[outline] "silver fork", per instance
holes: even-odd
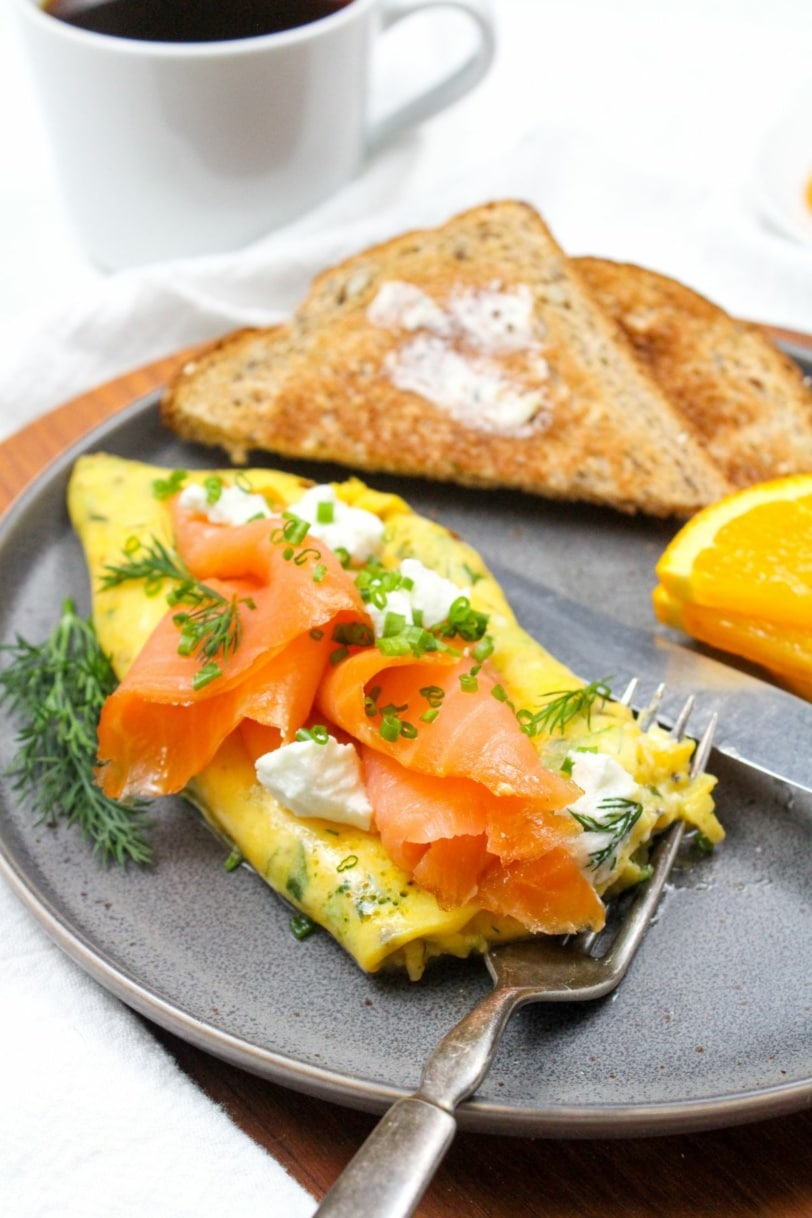
[[[456,1131],[455,1108],[477,1090],[491,1066],[500,1038],[512,1013],[524,1005],[536,1002],[592,1001],[609,993],[620,983],[646,933],[683,837],[684,823],[677,820],[660,838],[652,858],[652,876],[638,889],[606,952],[590,955],[599,935],[590,932],[564,939],[540,936],[531,940],[491,948],[485,960],[495,986],[444,1038],[426,1060],[417,1092],[395,1102],[374,1129],[316,1210],[316,1218],[410,1218],[451,1144]],[[717,722],[714,714],[694,752],[690,773],[693,777],[705,767]],[[644,731],[654,720],[665,689],[660,685],[647,709],[637,719]],[[695,699],[688,698],[670,732],[676,738],[683,736]],[[638,683],[631,682],[621,701],[630,704]]]

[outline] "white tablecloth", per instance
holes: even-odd
[[[792,243],[765,224],[755,203],[754,172],[760,145],[795,95],[808,86],[812,49],[812,6],[801,0],[683,0],[678,6],[662,0],[495,0],[501,36],[496,65],[472,96],[399,142],[338,196],[290,228],[238,254],[158,266],[107,277],[86,263],[64,221],[33,94],[8,12],[0,9],[0,147],[0,437],[71,396],[129,368],[237,325],[272,322],[286,315],[324,264],[371,241],[494,197],[521,196],[538,206],[567,250],[638,261],[677,276],[740,315],[812,332],[812,248]],[[17,1218],[134,1218],[143,1214],[299,1218],[315,1204],[183,1076],[137,1020],[60,954],[7,888],[0,883],[0,1185],[3,1211]],[[454,52],[460,26],[444,18],[429,55],[417,25],[388,50],[376,77],[375,105],[382,110],[407,87],[412,64]]]

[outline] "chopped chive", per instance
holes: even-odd
[[[392,637],[384,637],[376,640],[376,646],[381,653],[388,656],[408,655],[412,653],[412,648],[408,640],[403,635],[397,635]]]
[[[388,611],[385,616],[382,633],[382,637],[387,638],[401,634],[406,626],[406,619],[404,614],[392,611]]]
[[[286,523],[282,528],[282,535],[285,541],[293,545],[299,545],[307,535],[310,526],[308,522],[292,513],[286,512],[284,515]]]
[[[380,727],[380,736],[389,742],[394,742],[399,738],[401,730],[401,722],[395,715],[383,715]]]
[[[331,501],[322,501],[317,504],[317,522],[321,524],[326,524],[333,523],[335,514],[334,505]]]
[[[164,583],[164,577],[160,574],[146,578],[144,582],[144,594],[149,598],[153,598],[157,596],[162,592]],[[171,602],[168,594],[167,599],[171,607]]]
[[[435,685],[423,686],[419,691],[420,695],[428,701],[430,707],[435,708],[439,708],[445,696],[445,691],[442,687]]]
[[[703,854],[711,854],[714,849],[714,845],[706,835],[700,831],[697,831],[694,841],[694,845],[697,851]]]
[[[472,649],[471,653],[474,659],[480,662],[484,661],[492,655],[494,648],[494,643],[493,638],[489,635],[484,635],[475,645]]]
[[[358,857],[353,854],[347,856],[337,865],[336,869],[338,872],[342,872],[353,869],[358,865]]]
[[[195,675],[192,681],[192,686],[195,691],[200,690],[222,675],[222,670],[218,664],[214,662],[209,662],[201,667]]]
[[[213,506],[221,498],[223,491],[223,479],[218,475],[210,475],[205,478],[203,484],[206,494],[206,503]]]
[[[309,741],[321,745],[326,745],[330,738],[327,728],[321,724],[317,724],[309,728],[301,728],[296,731],[295,736],[295,740],[299,742],[305,742]]]
[[[224,868],[227,872],[231,872],[235,870],[241,865],[244,860],[244,856],[238,848],[234,848],[227,857],[224,863]]]
[[[374,641],[374,632],[368,624],[360,622],[351,622],[347,623],[338,623],[333,630],[332,637],[335,641],[344,644],[365,647],[371,646]]]
[[[319,583],[323,582],[327,573],[327,566],[319,561],[314,568],[312,577],[314,582]]]
[[[292,916],[289,923],[290,929],[296,939],[300,941],[304,940],[315,930],[316,924],[306,914],[300,913]]]
[[[187,476],[187,471],[181,469],[177,469],[170,474],[167,478],[154,480],[152,484],[153,494],[156,499],[160,500],[164,500],[176,494],[181,488]]]

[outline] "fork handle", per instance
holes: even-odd
[[[497,1045],[510,1013],[521,1002],[521,992],[513,989],[495,989],[476,1005],[438,1044],[424,1065],[420,1088],[415,1094],[396,1101],[373,1130],[319,1206],[313,1218],[410,1218],[451,1144],[457,1128],[454,1111],[458,1103],[476,1090],[490,1067]]]
[[[377,1125],[325,1197],[316,1214],[321,1218],[407,1218],[412,1215],[453,1140],[456,1130],[456,1119],[452,1113],[416,1096],[409,1096],[395,1102]]]

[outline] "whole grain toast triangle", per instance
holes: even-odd
[[[618,324],[605,314],[534,209],[524,204],[506,200],[473,208],[436,229],[407,233],[358,254],[319,275],[289,325],[234,334],[182,370],[166,392],[162,405],[164,421],[183,438],[221,446],[240,461],[253,449],[471,485],[512,487],[552,498],[591,501],[627,511],[683,516],[728,492],[730,486],[645,369]]]
[[[704,447],[735,487],[743,487],[759,481],[812,470],[812,391],[796,364],[776,348],[756,326],[734,319],[721,308],[679,282],[639,266],[594,258],[575,258],[573,264],[606,313],[621,327],[643,365],[685,418]]]

